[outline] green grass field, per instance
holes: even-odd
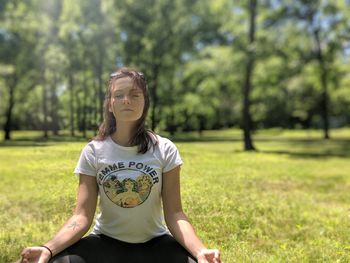
[[[332,140],[324,141],[319,131],[285,131],[275,129],[260,132],[254,135],[255,144],[259,151],[250,153],[242,152],[241,132],[237,130],[213,131],[204,132],[202,136],[195,134],[179,135],[175,140],[185,163],[182,170],[182,196],[184,208],[200,236],[209,247],[221,248],[223,262],[350,262],[350,160],[350,129],[335,130],[331,132]],[[0,262],[14,262],[23,247],[43,243],[51,237],[71,213],[75,203],[77,179],[72,173],[85,141],[68,138],[44,142],[30,139],[38,134],[18,131],[13,142],[0,144]]]

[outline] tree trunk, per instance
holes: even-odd
[[[81,101],[79,97],[78,93],[76,94],[77,98],[76,102],[77,106],[76,109],[78,128],[79,132],[82,132],[82,117],[81,119],[82,113],[81,115],[82,110]]]
[[[102,73],[102,65],[99,65],[98,70],[97,76],[98,80],[98,89],[99,107],[99,114],[100,120],[97,122],[101,123],[103,120],[103,110],[104,97],[103,86]]]
[[[58,81],[57,74],[58,73],[55,73],[53,82],[51,86],[51,99],[50,97],[51,103],[51,107],[50,111],[51,119],[51,129],[53,133],[53,134],[57,136],[59,132],[59,126],[58,107],[58,103],[57,92],[56,90]]]
[[[324,58],[322,52],[320,40],[319,35],[319,31],[318,29],[314,31],[314,35],[316,43],[316,53],[317,59],[319,63],[320,69],[320,77],[322,88],[321,106],[320,104],[321,112],[321,114],[323,121],[324,139],[328,139],[330,138],[329,133],[329,115],[328,111],[329,105],[328,107],[329,102],[328,87],[327,81],[328,83],[328,73],[326,69]]]
[[[69,83],[69,91],[70,99],[69,97],[70,117],[70,132],[71,136],[75,136],[74,119],[74,77],[72,71],[73,70],[69,70],[69,75],[68,79]]]
[[[12,81],[8,81],[9,94],[9,98],[8,105],[6,112],[6,119],[3,130],[4,130],[4,140],[9,140],[11,139],[12,123],[12,115],[15,102],[15,100],[14,95],[17,83],[17,77],[16,73],[14,73]]]
[[[47,100],[47,86],[46,81],[44,81],[43,86],[43,94],[42,92],[43,100],[43,113],[44,117],[43,122],[43,130],[44,136],[43,134],[44,139],[47,139],[48,137],[48,117]]]
[[[244,151],[250,151],[255,150],[252,140],[251,135],[252,123],[250,113],[250,95],[252,87],[251,80],[253,72],[254,64],[254,58],[255,30],[256,8],[256,0],[250,0],[249,5],[250,20],[249,29],[249,43],[247,55],[247,59],[246,72],[243,90],[243,110],[242,115],[243,121],[244,143]]]
[[[97,128],[97,130],[95,130],[95,134],[96,133],[99,127],[99,125],[100,121],[98,120],[99,112],[99,106],[100,100],[98,99],[94,99],[94,108],[93,117],[94,129]],[[99,93],[97,82],[98,81],[94,80],[93,81],[94,88],[95,98],[99,98],[100,94]]]
[[[102,42],[99,42],[98,47],[98,51],[97,49],[98,54],[97,63],[97,67],[96,69],[98,81],[98,87],[100,107],[99,106],[100,118],[99,122],[100,124],[103,120],[104,108],[103,109],[104,104],[105,88],[104,82],[102,78],[102,76],[104,68],[104,64],[105,50]],[[101,3],[102,2],[98,1],[99,9],[100,10],[101,6],[100,7]],[[100,16],[101,14],[99,10],[99,12]]]
[[[83,137],[85,138],[87,137],[86,130],[86,124],[87,106],[88,90],[87,85],[87,81],[86,70],[84,71],[83,80],[83,103],[82,108],[83,106],[82,115],[82,127]]]
[[[158,64],[155,64],[153,67],[152,75],[153,79],[153,84],[151,88],[151,102],[152,107],[151,124],[151,129],[154,131],[156,129],[157,125],[157,121],[156,110],[158,106],[158,101],[157,88],[158,82],[159,68]]]

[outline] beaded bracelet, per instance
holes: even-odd
[[[52,259],[53,255],[53,254],[50,248],[44,245],[39,246],[42,247],[43,247],[47,249],[50,253],[50,259]]]

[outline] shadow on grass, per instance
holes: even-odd
[[[338,157],[343,158],[350,157],[350,139],[339,138],[335,138],[327,140],[320,138],[304,138],[261,136],[256,136],[253,141],[253,142],[257,149],[256,151],[250,151],[253,153],[282,154],[297,158],[321,158]],[[209,137],[198,137],[194,136],[192,137],[175,137],[171,138],[176,142],[189,143],[214,143],[218,142],[235,143],[241,143],[243,148],[242,137],[217,137],[213,136]],[[247,151],[241,150],[235,150],[236,153],[242,153]],[[268,148],[268,150],[264,149]]]
[[[169,137],[172,141],[177,142],[193,143],[202,142],[229,142],[238,142],[242,141],[242,139],[237,137],[232,138],[224,137],[180,137],[174,136],[176,137]]]
[[[334,138],[329,140],[325,140],[320,138],[307,138],[280,137],[271,135],[273,136],[256,136],[254,139],[254,143],[258,150],[255,152],[270,154],[280,154],[287,155],[298,158],[321,158],[338,157],[343,158],[350,157],[350,138]],[[60,135],[58,136],[51,136],[47,139],[38,136],[26,137],[18,137],[12,140],[0,142],[0,147],[44,147],[52,145],[56,143],[69,142],[87,142],[92,139],[81,136],[76,136]],[[193,134],[187,135],[183,135],[170,137],[174,142],[193,143],[213,143],[222,142],[230,144],[231,143],[242,143],[242,136],[217,136],[213,135],[209,136],[201,136]],[[245,152],[242,150],[237,150],[234,152]]]
[[[281,151],[259,151],[259,152],[267,154],[281,154],[288,155],[292,157],[299,158],[308,158],[312,159],[319,158],[319,159],[326,158],[334,157],[345,158],[350,157],[350,153],[331,151],[333,152],[327,152],[329,151],[323,152],[301,152]]]
[[[345,158],[350,157],[350,139],[333,139],[325,141],[324,139],[299,139],[281,138],[275,139],[273,138],[269,139],[266,138],[262,139],[257,139],[254,141],[257,146],[258,150],[256,152],[268,154],[279,154],[288,155],[292,157],[299,158],[311,158],[309,159],[321,158],[319,159],[326,158],[334,157]],[[284,144],[277,147],[280,149],[274,149],[264,150],[263,148],[269,147],[270,149],[275,142]],[[260,150],[259,146],[259,142],[263,144]],[[236,152],[244,152],[243,150]]]
[[[54,143],[63,142],[86,142],[90,141],[91,138],[87,138],[80,136],[67,136],[61,135],[63,136],[50,136],[49,138],[39,137],[19,137],[14,139],[3,141],[0,142],[0,147],[43,147],[53,145]]]
[[[33,141],[22,141],[12,140],[10,141],[4,141],[0,142],[0,148],[5,147],[45,147],[50,145],[50,143],[39,142]]]

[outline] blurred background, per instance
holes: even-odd
[[[350,0],[329,1],[325,0],[247,0],[243,1],[221,0],[74,0],[0,0],[0,124],[3,130],[2,138],[10,141],[12,132],[18,130],[37,130],[45,139],[52,135],[86,136],[89,131],[95,132],[102,118],[102,106],[106,84],[110,73],[120,66],[133,66],[144,72],[148,80],[152,103],[148,123],[149,127],[157,131],[163,131],[173,135],[180,132],[240,128],[244,131],[244,149],[249,150],[254,149],[250,134],[256,130],[277,127],[285,129],[320,129],[324,138],[331,138],[331,129],[348,126],[350,122]]]

